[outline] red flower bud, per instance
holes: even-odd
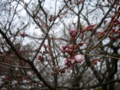
[[[61,52],[65,53],[65,50],[61,49]]]
[[[81,42],[77,45],[81,46],[85,43],[83,42]]]
[[[79,50],[77,49],[75,49],[74,52],[75,53]]]
[[[62,48],[65,49],[68,47],[65,45],[63,45]]]
[[[74,32],[70,35],[73,37],[75,37],[77,34],[77,32]]]
[[[87,27],[93,27],[97,24],[91,24]]]
[[[38,60],[42,61],[43,63],[44,58],[42,56],[38,56]]]
[[[75,31],[71,30],[69,31],[70,35]]]
[[[93,61],[92,64],[95,65],[99,62],[97,61]]]
[[[23,38],[29,35],[26,34],[24,33],[20,35],[23,37]]]
[[[52,20],[52,18],[49,18],[50,23]]]

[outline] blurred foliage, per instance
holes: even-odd
[[[102,90],[102,88],[96,88],[98,89],[94,89],[97,90]]]
[[[58,89],[61,90],[66,90],[68,89],[60,88],[62,89]]]

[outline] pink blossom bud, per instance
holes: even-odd
[[[75,31],[72,30],[70,30],[69,33],[71,34]]]
[[[114,28],[110,30],[114,32],[116,29]]]
[[[93,27],[89,27],[88,26],[87,31],[91,31]]]
[[[79,50],[77,49],[75,49],[74,52],[75,53]]]
[[[72,48],[71,50],[70,48],[68,53],[72,53]]]
[[[50,23],[52,20],[52,18],[49,18]]]
[[[69,47],[71,49],[73,49],[74,45],[72,44],[70,44]]]
[[[65,49],[68,47],[65,45],[63,45],[62,48]]]
[[[80,41],[79,46],[81,46],[85,43],[83,42],[81,42]]]
[[[61,52],[65,53],[64,52],[66,51],[62,49],[61,48]]]
[[[115,18],[113,21],[114,22],[118,22],[118,19]]]
[[[68,62],[67,59],[64,61],[64,65],[67,65]]]
[[[66,60],[70,62],[71,60],[72,59],[68,59]]]
[[[77,32],[74,32],[70,35],[73,37],[75,37],[77,34]]]
[[[75,64],[76,60],[74,59],[72,59],[71,62],[71,64]]]
[[[119,22],[115,22],[114,25],[116,26],[118,23]]]
[[[99,62],[97,61],[93,61],[92,64],[95,65]]]
[[[83,62],[85,60],[84,56],[79,54],[80,55],[75,55],[75,60],[79,63]]]
[[[93,27],[97,24],[91,24],[87,27]]]
[[[65,52],[69,52],[69,49],[67,48],[66,47]]]

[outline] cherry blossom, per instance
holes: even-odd
[[[80,63],[84,61],[85,59],[85,57],[84,56],[79,54],[80,55],[75,55],[75,60],[78,62],[76,63]]]

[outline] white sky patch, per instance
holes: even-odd
[[[48,12],[51,14],[56,14],[58,12],[61,5],[61,3],[57,0],[45,0],[44,7],[45,8],[50,11]]]
[[[106,38],[102,41],[103,45],[107,44],[111,41],[110,40],[108,37]]]

